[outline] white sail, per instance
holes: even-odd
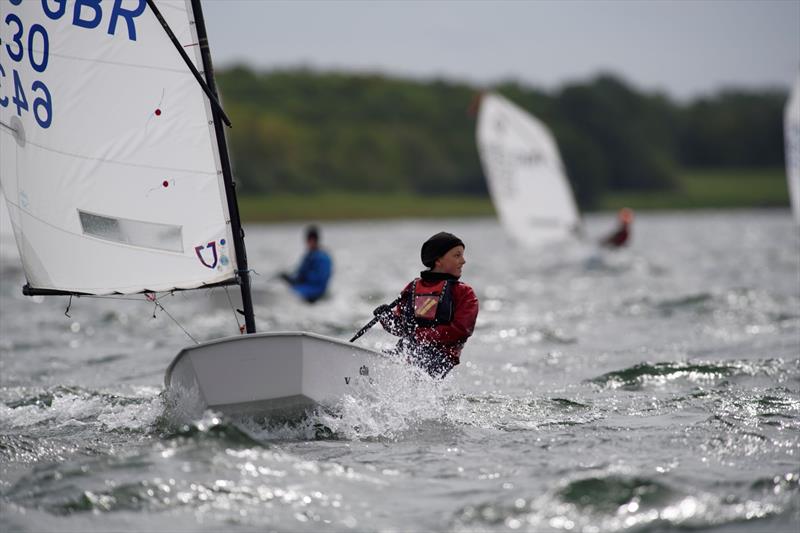
[[[800,74],[798,74],[788,102],[785,107],[784,118],[785,150],[785,157],[787,173],[787,178],[792,210],[796,223],[800,226]]]
[[[15,243],[13,227],[5,199],[4,195],[0,189],[0,264],[5,262],[5,266],[11,266],[12,270],[19,262],[19,257]],[[0,277],[2,277],[4,268],[0,265]]]
[[[548,128],[540,121],[500,95],[493,93],[486,93],[481,100],[477,124],[477,142],[480,158],[494,205],[503,226],[514,239],[524,245],[531,246],[565,238],[571,234],[579,224],[579,215],[569,183],[566,177],[556,143]]]
[[[5,196],[0,188],[0,238],[10,237],[13,238],[13,226],[10,217]]]
[[[0,3],[0,180],[15,224],[17,243],[29,288],[93,294],[130,293],[192,288],[233,279],[236,266],[218,148],[208,99],[144,0],[54,2],[5,0]],[[204,71],[189,0],[158,1],[160,10],[197,69]]]

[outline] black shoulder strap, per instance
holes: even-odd
[[[446,324],[451,322],[454,317],[454,304],[452,290],[453,285],[460,282],[457,280],[447,280],[442,289],[437,310],[436,321],[439,324]]]
[[[405,317],[405,323],[407,334],[412,335],[414,330],[416,329],[416,325],[414,309],[414,305],[417,283],[420,278],[415,278],[411,283],[408,293],[408,297],[404,301],[401,310]]]

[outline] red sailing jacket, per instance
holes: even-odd
[[[628,224],[622,224],[616,231],[604,239],[603,242],[606,246],[616,247],[620,247],[626,244],[629,238],[630,234],[630,229]]]
[[[381,324],[386,330],[394,335],[403,337],[407,336],[409,330],[413,329],[413,338],[415,343],[424,348],[431,348],[438,354],[451,360],[452,364],[458,364],[463,346],[473,332],[479,310],[479,303],[472,288],[451,275],[424,271],[416,281],[416,293],[435,289],[443,280],[447,280],[453,305],[452,319],[448,322],[432,325],[417,323],[410,326],[409,319],[408,306],[411,302],[411,292],[414,286],[414,281],[410,282],[402,291],[402,299],[395,308],[392,316],[381,318]]]

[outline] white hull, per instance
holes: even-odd
[[[289,417],[301,414],[306,408],[319,404],[332,404],[346,394],[352,394],[383,369],[391,366],[397,368],[395,361],[388,356],[341,340],[305,332],[285,332],[254,334],[220,339],[185,348],[177,355],[166,371],[165,380],[168,401],[179,417],[196,417],[208,408],[227,414],[254,414],[269,417]]]

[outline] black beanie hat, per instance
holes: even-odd
[[[434,268],[436,260],[445,255],[448,251],[457,246],[465,246],[461,240],[453,234],[446,232],[439,232],[431,237],[422,245],[421,252],[421,259],[423,264],[429,268]]]

